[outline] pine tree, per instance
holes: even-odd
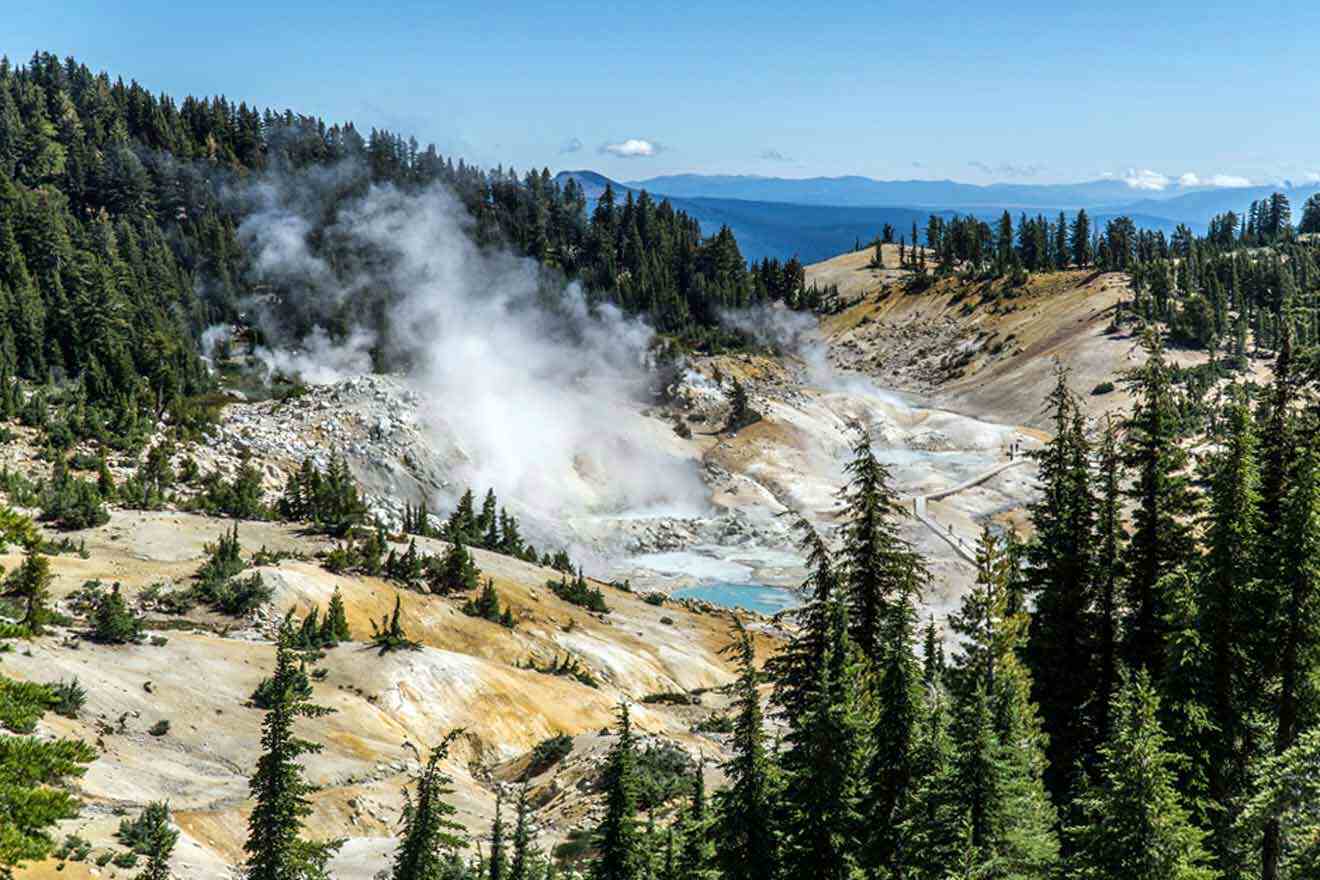
[[[606,793],[606,813],[595,833],[596,858],[592,871],[593,880],[642,880],[646,856],[642,844],[642,834],[637,823],[637,780],[636,752],[627,704],[620,703],[618,711],[618,738],[610,753],[604,776],[604,786]]]
[[[1018,658],[1026,627],[1025,613],[1014,605],[1007,556],[1001,541],[985,531],[978,549],[978,579],[948,623],[963,638],[949,675],[954,697],[954,773],[958,795],[971,827],[970,841],[986,870],[1007,871],[1010,876],[1047,878],[1055,868],[1059,845],[1052,829],[1057,817],[1044,788],[1044,740],[1034,704],[1030,702],[1031,678]]]
[[[1204,833],[1195,827],[1177,793],[1174,755],[1167,750],[1168,741],[1159,723],[1159,701],[1146,670],[1139,670],[1134,676],[1125,674],[1115,700],[1113,736],[1100,748],[1099,781],[1088,786],[1076,801],[1080,821],[1066,829],[1072,843],[1067,875],[1076,880],[1108,880],[1119,877],[1132,880],[1212,880],[1215,876],[1203,846]]]
[[[489,880],[505,880],[509,870],[508,857],[505,846],[504,824],[502,812],[503,802],[502,790],[497,790],[496,797],[496,811],[489,838],[490,852],[487,876]]]
[[[70,783],[87,772],[85,765],[97,758],[97,751],[90,745],[78,740],[63,739],[55,740],[25,736],[9,736],[7,730],[28,734],[51,703],[51,694],[47,688],[15,682],[0,676],[0,703],[5,709],[0,718],[0,819],[0,879],[9,880],[15,867],[45,859],[52,849],[51,833],[56,823],[77,817],[81,805],[70,789]],[[17,716],[20,712],[27,717],[21,727]]]
[[[519,790],[517,803],[515,824],[511,842],[512,854],[507,880],[533,880],[533,868],[536,856],[531,840],[530,815],[530,806],[527,796],[527,786],[525,781]]]
[[[914,782],[910,799],[896,836],[902,842],[892,875],[922,880],[943,880],[952,875],[962,841],[959,835],[966,813],[962,806],[954,762],[953,744],[949,734],[947,695],[937,678],[927,684],[927,696],[914,750]]]
[[[325,645],[348,642],[352,639],[341,592],[337,585],[328,604],[326,614],[321,624],[320,637],[321,643]]]
[[[870,782],[868,790],[863,793],[863,810],[867,818],[863,862],[868,873],[898,870],[907,857],[899,834],[904,816],[911,807],[914,786],[917,782],[916,751],[923,704],[923,675],[915,655],[915,609],[905,603],[892,606],[888,612],[892,620],[886,627],[889,637],[882,666],[871,673],[880,680],[872,686],[870,700],[874,705],[866,777]],[[869,684],[853,669],[856,679],[853,688],[861,691]]]
[[[449,549],[445,555],[437,577],[431,586],[432,592],[446,594],[457,592],[468,592],[477,589],[480,573],[465,545],[461,537],[452,537]]]
[[[1209,839],[1220,870],[1230,874],[1239,873],[1231,830],[1252,747],[1248,721],[1258,705],[1254,697],[1263,685],[1261,658],[1244,649],[1250,644],[1249,631],[1259,625],[1262,610],[1258,601],[1258,541],[1262,529],[1256,435],[1253,419],[1244,403],[1228,405],[1223,449],[1211,459],[1209,503],[1203,526],[1205,553],[1196,582],[1199,643],[1204,646],[1208,692],[1204,700],[1215,733],[1184,745],[1195,748],[1205,759],[1209,795],[1216,806],[1213,823],[1217,832]]]
[[[1274,585],[1278,595],[1269,624],[1262,627],[1277,651],[1278,663],[1269,686],[1278,693],[1273,710],[1274,730],[1271,761],[1276,765],[1287,764],[1286,756],[1299,744],[1309,719],[1312,740],[1320,741],[1320,727],[1314,726],[1320,704],[1314,684],[1308,684],[1308,669],[1314,670],[1320,660],[1320,457],[1313,439],[1297,453],[1280,514],[1280,540],[1275,551],[1280,558],[1277,570],[1281,575]],[[1279,808],[1267,802],[1256,805],[1256,812],[1263,814],[1261,872],[1262,880],[1278,880],[1286,849]],[[1320,865],[1320,847],[1312,847],[1315,864]],[[1285,775],[1279,787],[1290,785]]]
[[[762,712],[758,690],[761,676],[755,665],[755,647],[751,636],[735,616],[732,623],[734,642],[724,650],[734,656],[738,666],[734,705],[735,719],[730,758],[723,765],[730,784],[718,795],[717,858],[725,880],[759,880],[776,875],[778,864],[777,834],[773,815],[775,791],[777,786],[775,770],[765,744]]]
[[[1100,488],[1097,504],[1094,581],[1098,606],[1095,610],[1096,660],[1094,702],[1092,706],[1093,729],[1098,743],[1106,740],[1110,733],[1110,704],[1118,683],[1118,654],[1120,642],[1120,589],[1125,573],[1124,546],[1127,537],[1123,522],[1123,468],[1117,426],[1112,418],[1107,417],[1098,450],[1098,458],[1092,482]]]
[[[673,876],[675,880],[713,880],[715,874],[712,865],[713,857],[710,838],[710,822],[707,811],[703,761],[699,761],[694,773],[691,804],[681,820],[682,843],[672,875],[667,871],[666,876]]]
[[[779,715],[791,724],[801,717],[811,703],[817,674],[830,638],[829,603],[837,594],[837,578],[831,553],[815,528],[803,516],[795,520],[795,528],[799,535],[799,548],[805,558],[808,575],[802,585],[802,592],[810,598],[793,612],[799,627],[791,633],[787,643],[766,662],[765,671],[773,686],[772,700]]]
[[[1134,410],[1124,426],[1127,443],[1125,462],[1136,478],[1128,493],[1134,505],[1133,529],[1128,552],[1130,571],[1128,582],[1125,660],[1132,669],[1148,669],[1158,679],[1164,666],[1166,598],[1162,593],[1161,579],[1189,561],[1194,551],[1190,525],[1198,506],[1185,472],[1188,457],[1179,443],[1178,412],[1170,369],[1165,359],[1162,342],[1153,331],[1146,330],[1142,342],[1147,362],[1130,373],[1126,380],[1135,398]]]
[[[249,880],[321,880],[328,877],[325,866],[343,842],[337,840],[314,842],[301,838],[302,820],[312,813],[308,797],[312,787],[303,779],[299,757],[320,752],[322,746],[294,736],[293,726],[297,719],[322,717],[331,711],[308,701],[296,691],[298,668],[291,645],[295,635],[287,619],[280,631],[276,647],[276,666],[272,679],[271,700],[262,725],[262,754],[249,784],[255,804],[249,820],[249,834],[244,849],[247,854],[246,875]]]
[[[858,860],[863,826],[862,782],[868,721],[861,708],[860,664],[847,633],[847,611],[839,598],[828,600],[830,635],[817,677],[811,704],[791,735],[790,746],[782,761],[786,780],[781,797],[785,833],[781,853],[780,869],[789,877],[819,876],[831,880],[852,880],[859,872]]]
[[[846,467],[849,480],[839,495],[843,505],[839,578],[847,598],[851,635],[859,650],[874,664],[884,663],[886,649],[891,640],[886,628],[898,619],[893,609],[915,602],[929,580],[924,561],[899,534],[897,520],[906,513],[893,488],[890,470],[875,457],[868,434],[860,431],[853,448],[853,458]]]
[[[18,625],[25,633],[36,636],[42,634],[45,623],[50,620],[49,589],[53,579],[48,558],[40,553],[39,542],[33,541],[28,544],[23,561],[20,566],[6,578],[0,591],[0,598],[17,599],[24,611]]]
[[[147,855],[147,862],[142,871],[134,880],[169,880],[172,876],[169,867],[169,860],[178,839],[179,832],[163,822],[149,829],[146,843]]]
[[[1042,495],[1029,507],[1035,533],[1027,551],[1026,587],[1036,597],[1026,649],[1035,689],[1033,697],[1039,704],[1049,740],[1050,785],[1057,799],[1066,797],[1071,775],[1077,770],[1081,756],[1094,747],[1094,734],[1087,729],[1085,707],[1096,701],[1098,688],[1094,617],[1099,603],[1094,580],[1095,499],[1091,490],[1090,450],[1082,408],[1068,384],[1068,370],[1059,364],[1054,389],[1046,401],[1052,415],[1054,436],[1036,456]]]
[[[426,764],[414,780],[414,792],[406,791],[400,839],[394,858],[391,880],[439,880],[452,876],[449,868],[454,865],[467,845],[467,829],[453,818],[458,811],[445,798],[452,793],[452,779],[440,769],[452,743],[463,731],[457,730],[450,732],[431,752]]]

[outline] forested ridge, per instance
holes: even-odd
[[[473,219],[470,235],[483,246],[508,248],[539,260],[549,279],[581,279],[594,302],[611,302],[650,321],[658,330],[699,342],[731,335],[719,328],[719,312],[774,299],[796,302],[802,287],[801,264],[767,261],[749,268],[728,229],[704,239],[695,220],[644,193],[617,203],[605,196],[589,216],[580,187],[555,185],[547,170],[519,175],[511,169],[482,170],[386,130],[361,134],[351,123],[335,124],[289,111],[264,110],[218,97],[177,99],[48,54],[37,54],[25,64],[0,63],[0,368],[38,383],[53,377],[80,379],[91,403],[152,397],[159,412],[172,400],[204,390],[208,380],[197,359],[197,339],[208,325],[237,322],[255,293],[274,303],[281,328],[293,343],[310,329],[293,299],[259,284],[238,231],[249,206],[234,193],[267,175],[296,175],[317,169],[335,169],[337,193],[312,237],[332,261],[335,242],[319,237],[341,205],[381,183],[417,193],[438,184],[454,192]],[[371,323],[381,304],[359,300],[346,303],[327,329],[333,334],[348,333],[350,321]]]

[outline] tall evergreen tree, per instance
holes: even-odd
[[[892,477],[887,467],[876,458],[869,435],[860,430],[852,451],[853,456],[846,468],[848,482],[839,495],[843,506],[839,578],[847,598],[851,633],[854,642],[865,657],[875,664],[883,663],[891,634],[885,629],[899,619],[893,609],[912,603],[919,598],[929,579],[924,561],[899,534],[898,519],[907,514],[892,486]]]
[[[1168,740],[1159,723],[1159,701],[1147,671],[1143,670],[1124,678],[1114,705],[1114,727],[1112,736],[1100,749],[1099,781],[1089,785],[1077,801],[1079,821],[1068,828],[1072,851],[1067,868],[1068,877],[1078,880],[1108,880],[1119,877],[1135,880],[1212,880],[1215,876],[1203,847],[1204,833],[1193,824],[1176,788],[1175,756],[1168,750]]]
[[[1041,497],[1029,507],[1035,534],[1027,550],[1026,586],[1036,597],[1027,647],[1035,693],[1049,739],[1050,783],[1056,798],[1065,797],[1081,756],[1094,744],[1084,708],[1097,699],[1095,617],[1099,603],[1095,588],[1095,499],[1092,492],[1091,454],[1082,408],[1069,386],[1067,369],[1057,365],[1055,387],[1046,402],[1053,419],[1054,435],[1037,456]]]
[[[1232,830],[1253,747],[1249,719],[1260,707],[1255,697],[1264,685],[1260,658],[1247,651],[1250,629],[1257,626],[1264,610],[1259,602],[1258,543],[1262,528],[1255,423],[1244,402],[1228,405],[1222,450],[1213,457],[1209,468],[1210,495],[1203,528],[1206,551],[1197,580],[1198,629],[1207,667],[1204,676],[1209,691],[1204,697],[1215,733],[1192,744],[1205,758],[1209,795],[1216,808],[1211,819],[1216,832],[1209,841],[1220,870],[1232,876],[1242,870]]]
[[[830,635],[817,675],[818,682],[805,715],[794,730],[783,763],[785,783],[782,793],[784,839],[782,844],[780,869],[786,877],[819,876],[833,880],[852,880],[860,874],[859,857],[863,819],[861,808],[867,730],[870,726],[861,706],[860,664],[847,633],[847,612],[840,599],[828,600]]]
[[[637,823],[637,758],[627,703],[620,703],[618,711],[618,737],[610,753],[604,777],[606,796],[606,813],[595,833],[597,855],[592,872],[593,880],[640,880],[644,877],[647,855],[643,847],[642,832]]]
[[[405,802],[399,844],[395,853],[390,880],[440,880],[449,876],[449,870],[458,860],[467,843],[467,829],[453,818],[458,811],[445,799],[453,792],[451,779],[440,766],[447,759],[450,746],[463,731],[454,729],[432,750],[426,764],[414,779],[414,790],[410,793],[405,790]]]
[[[711,838],[710,818],[707,813],[706,793],[704,775],[704,759],[698,762],[694,775],[691,804],[681,820],[682,839],[672,880],[712,880],[715,876]]]
[[[1127,444],[1125,462],[1135,478],[1128,494],[1133,503],[1132,536],[1129,545],[1129,570],[1124,654],[1126,663],[1134,669],[1147,669],[1156,680],[1162,674],[1166,639],[1167,603],[1160,580],[1191,559],[1194,547],[1190,528],[1198,505],[1185,471],[1188,458],[1179,441],[1179,415],[1171,373],[1160,338],[1148,329],[1141,340],[1147,360],[1125,379],[1135,399],[1133,412],[1123,425]]]
[[[312,813],[308,797],[312,787],[303,779],[298,757],[320,752],[321,745],[296,737],[293,728],[297,718],[320,718],[332,711],[310,702],[298,687],[300,667],[292,647],[295,636],[291,621],[286,619],[280,631],[276,647],[276,664],[262,728],[262,754],[250,782],[251,791],[255,804],[249,819],[249,834],[244,849],[247,854],[246,873],[247,880],[325,880],[327,863],[343,842],[337,840],[314,842],[301,837],[303,819]]]
[[[733,655],[738,667],[734,704],[735,719],[730,758],[723,765],[730,784],[718,796],[717,857],[725,880],[756,880],[776,876],[778,865],[778,836],[773,813],[777,784],[776,771],[766,747],[759,690],[761,675],[755,664],[755,646],[750,634],[735,616],[732,623],[734,642],[724,650]]]
[[[1095,565],[1093,576],[1098,606],[1095,610],[1096,663],[1094,701],[1092,708],[1093,728],[1099,742],[1105,741],[1110,735],[1111,702],[1118,685],[1121,607],[1121,588],[1125,572],[1124,550],[1126,538],[1123,511],[1123,475],[1122,452],[1116,422],[1107,416],[1101,438],[1093,481],[1099,488],[1096,518]]]

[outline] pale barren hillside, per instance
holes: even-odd
[[[698,707],[642,703],[647,694],[711,689],[731,681],[733,671],[719,651],[728,641],[728,617],[692,611],[672,601],[659,606],[602,584],[611,613],[603,616],[560,600],[544,584],[558,573],[503,556],[474,550],[475,559],[517,621],[514,630],[461,613],[462,596],[449,598],[403,591],[378,578],[330,575],[312,556],[329,542],[286,525],[245,521],[238,526],[245,557],[260,547],[303,555],[258,569],[275,592],[270,606],[251,620],[234,620],[199,609],[182,618],[150,613],[148,629],[156,644],[102,646],[83,639],[83,621],[18,645],[0,664],[5,676],[43,682],[78,679],[90,696],[77,721],[46,715],[38,734],[79,737],[95,744],[100,754],[78,786],[86,804],[81,816],[59,829],[88,839],[97,855],[111,847],[118,822],[152,800],[168,800],[185,835],[172,861],[178,877],[220,878],[241,858],[249,804],[246,780],[258,756],[262,712],[244,704],[272,667],[274,651],[268,640],[273,622],[291,608],[300,616],[341,589],[355,641],[327,651],[316,667],[315,700],[336,712],[322,719],[299,722],[302,733],[325,748],[307,767],[316,790],[312,834],[350,839],[336,862],[336,877],[366,879],[387,865],[401,805],[399,791],[425,752],[452,728],[465,730],[451,756],[461,820],[478,830],[492,817],[496,783],[515,779],[500,768],[523,759],[537,743],[561,733],[577,738],[573,754],[534,780],[541,840],[547,845],[592,821],[594,807],[592,784],[609,743],[597,734],[612,724],[619,701],[632,703],[635,727],[691,752],[717,756],[723,751],[719,737],[693,733],[693,724],[723,704],[720,694],[707,694]],[[71,613],[70,597],[90,578],[119,582],[131,603],[153,582],[185,586],[228,521],[183,513],[116,511],[109,525],[84,533],[88,557],[54,555],[54,599]],[[390,612],[398,594],[405,630],[422,648],[381,655],[364,643],[374,621]],[[54,860],[18,875],[27,878],[133,875],[134,871]],[[599,688],[521,667],[573,656],[600,684]],[[417,539],[422,552],[443,552],[443,542]],[[755,623],[767,649],[775,630]],[[148,731],[162,719],[170,724],[163,736]],[[12,552],[0,560],[10,570],[21,560]]]
[[[908,292],[890,269],[881,274],[869,268],[870,251],[845,254],[807,268],[808,283],[837,285],[846,308],[822,321],[835,365],[874,376],[880,384],[931,396],[943,406],[1003,422],[1045,427],[1043,399],[1053,385],[1056,362],[1070,368],[1072,387],[1083,396],[1092,415],[1128,406],[1128,399],[1121,386],[1104,394],[1092,394],[1102,383],[1115,382],[1121,372],[1140,364],[1143,356],[1130,329],[1113,327],[1115,305],[1132,297],[1126,274],[1076,270],[1033,274],[1023,286],[1013,286],[1007,280],[969,281],[957,278],[940,279],[921,292]],[[1172,351],[1171,358],[1186,365],[1205,361],[1204,352]]]

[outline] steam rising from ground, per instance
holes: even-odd
[[[648,390],[647,356],[652,330],[604,305],[591,314],[582,291],[575,285],[549,290],[534,261],[478,250],[464,231],[472,221],[450,192],[437,186],[415,195],[379,185],[341,204],[333,222],[319,234],[341,253],[363,254],[349,267],[329,264],[309,243],[332,195],[342,196],[343,175],[334,169],[289,178],[274,178],[242,194],[255,202],[239,233],[254,253],[260,278],[295,291],[298,308],[323,322],[365,289],[389,290],[385,339],[359,329],[336,341],[319,329],[295,347],[286,344],[258,352],[269,369],[299,374],[309,382],[328,382],[370,370],[373,348],[404,356],[412,365],[408,378],[422,396],[422,414],[435,446],[452,457],[456,489],[489,487],[530,512],[551,516],[596,511],[636,511],[660,507],[696,512],[705,509],[707,494],[693,461],[683,458],[667,425],[641,416],[637,402]]]

